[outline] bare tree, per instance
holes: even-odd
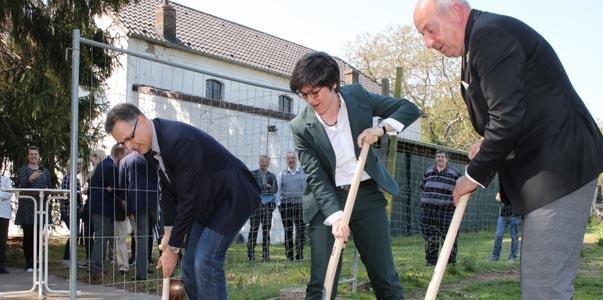
[[[402,86],[402,94],[416,104],[423,112],[423,126],[422,131],[423,141],[455,148],[465,149],[479,138],[472,127],[465,104],[460,94],[460,60],[446,58],[432,50],[426,49],[421,38],[412,26],[389,26],[381,32],[373,34],[367,33],[357,36],[355,40],[347,43],[346,59],[356,66],[373,79],[379,81],[384,78],[389,78],[392,83],[395,78],[396,67],[402,67],[404,71]]]

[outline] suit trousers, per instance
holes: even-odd
[[[149,211],[146,209],[140,209],[135,212],[135,214],[130,216],[131,226],[132,224],[132,229],[135,234],[136,246],[136,257],[135,261],[136,267],[136,276],[139,278],[147,278],[149,256],[150,254],[148,244],[148,240],[152,238],[151,233],[149,229]]]
[[[153,264],[152,254],[153,252],[153,248],[154,237],[160,243],[162,235],[155,234],[156,232],[158,233],[156,226],[158,221],[158,215],[157,209],[153,208],[147,209],[148,223],[149,228],[148,249],[148,263],[149,265]],[[131,236],[131,252],[132,254],[130,260],[132,265],[136,260],[136,248],[137,250],[136,241],[136,232],[133,224],[133,230]],[[132,218],[132,216],[129,217]]]
[[[257,241],[257,237],[260,225],[262,228],[262,258],[266,260],[270,258],[269,248],[270,244],[270,234],[272,223],[273,212],[276,206],[275,202],[271,202],[267,203],[262,203],[252,214],[250,218],[250,231],[249,231],[247,247],[248,251],[248,258],[250,261],[255,259],[255,249]]]
[[[520,275],[522,299],[528,300],[542,300],[572,299],[574,290],[573,283],[579,263],[585,230],[589,216],[597,180],[595,179],[577,190],[551,203],[530,212],[524,216],[523,238],[521,246],[521,271]]]
[[[9,224],[10,219],[0,218],[0,268],[2,268],[6,266],[6,257],[7,243]]]
[[[390,228],[384,204],[376,207],[370,205],[365,209],[355,210],[360,206],[359,202],[373,202],[386,203],[382,194],[376,186],[360,187],[354,209],[350,221],[349,226],[353,235],[354,245],[358,250],[363,263],[366,269],[377,299],[403,299],[402,289],[398,275],[394,265],[390,237]],[[326,217],[320,210],[309,223],[309,234],[311,245],[311,277],[306,289],[306,299],[322,299],[323,287],[328,264],[335,239],[331,231],[331,226],[323,225]],[[335,299],[341,266],[341,258],[336,275],[331,299]],[[347,193],[337,192],[337,198],[344,204]]]
[[[95,273],[103,272],[103,264],[104,258],[106,254],[107,246],[112,238],[113,236],[113,219],[102,215],[92,214],[91,218],[94,229],[95,235],[93,244],[93,248],[90,259],[90,270]]]
[[[305,241],[306,225],[303,220],[302,209],[302,203],[282,203],[279,207],[283,225],[285,237],[285,251],[288,260],[299,260],[303,259],[303,250]],[[294,243],[293,240],[295,240],[295,252],[293,247]],[[293,235],[294,227],[295,229],[295,239]]]

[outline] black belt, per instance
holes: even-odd
[[[359,188],[362,187],[364,187],[376,185],[375,181],[373,179],[369,179],[367,180],[361,181],[359,184]],[[337,186],[336,189],[338,191],[349,191],[351,186],[352,185],[343,185],[341,186]]]

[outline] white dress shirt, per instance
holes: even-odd
[[[350,185],[358,161],[355,155],[354,146],[356,142],[352,137],[350,124],[347,110],[344,98],[339,93],[338,95],[341,100],[341,104],[335,125],[331,126],[327,125],[318,113],[315,112],[317,118],[324,127],[335,154],[336,158],[335,179],[336,186]],[[384,126],[385,122],[397,132],[401,132],[404,128],[403,124],[394,119],[387,118],[378,126]],[[343,217],[343,211],[337,211],[326,218],[323,224],[330,226]],[[372,178],[369,174],[363,171],[361,177],[361,182]]]

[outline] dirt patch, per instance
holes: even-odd
[[[480,274],[454,284],[446,284],[441,286],[440,290],[458,291],[469,284],[477,284],[492,281],[510,280],[519,279],[519,271],[517,270],[501,271],[494,268],[489,268],[490,272]]]

